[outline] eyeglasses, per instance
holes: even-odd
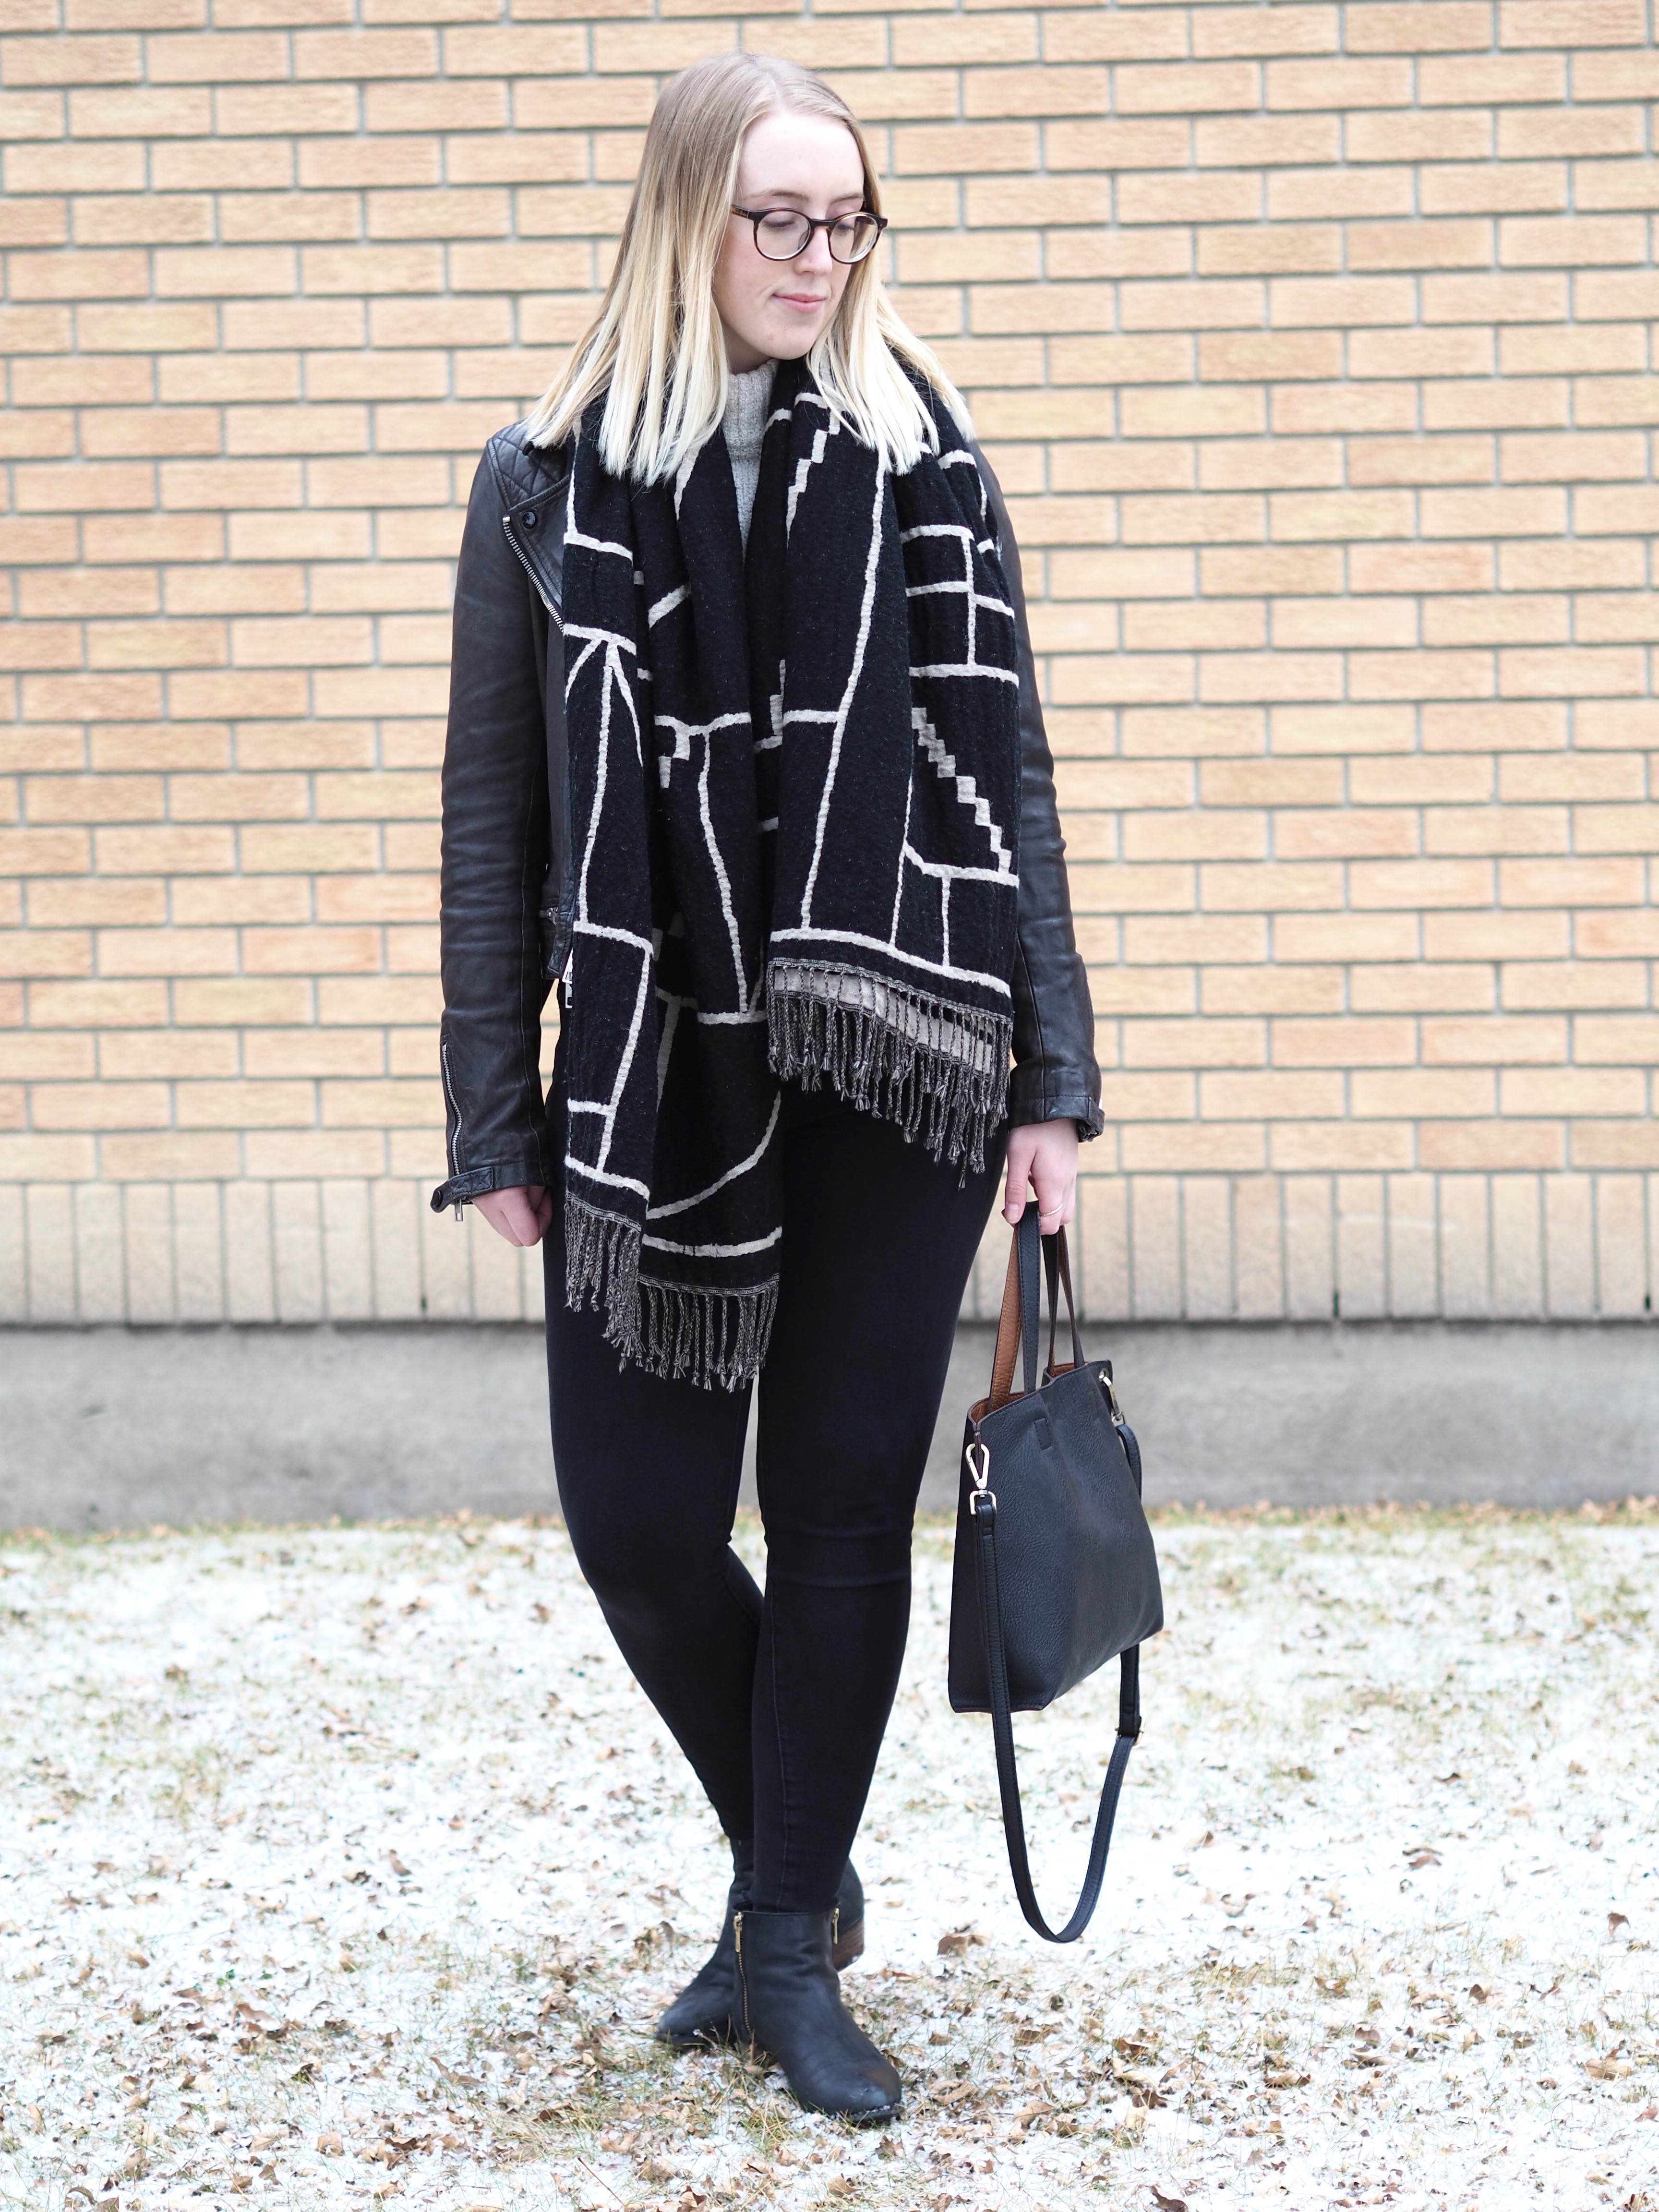
[[[794,210],[781,209],[754,210],[733,204],[732,211],[752,222],[757,249],[766,258],[781,262],[793,259],[807,249],[816,231],[823,229],[831,258],[844,264],[856,264],[869,255],[887,224],[887,218],[866,211],[831,218],[811,218]]]

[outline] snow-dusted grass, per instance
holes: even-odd
[[[11,1539],[0,1548],[0,2204],[40,2212],[256,2203],[330,2209],[387,2198],[438,2207],[1010,2206],[1449,2205],[1659,2205],[1659,1857],[1654,1586],[1659,1515],[1649,1507],[1572,1518],[1419,1512],[1164,1517],[1158,1527],[1170,1628],[1145,1656],[1146,1734],[1133,1763],[1103,1906],[1084,1944],[1053,1950],[1024,1929],[1003,1860],[987,1723],[952,1717],[943,1695],[950,1532],[922,1533],[910,1660],[857,1856],[869,1893],[869,1948],[848,1995],[907,2075],[904,2120],[873,2136],[799,2114],[779,2081],[737,2057],[660,2053],[648,2026],[712,1937],[724,1885],[719,1838],[673,1748],[622,1668],[557,1528],[507,1525],[189,1534],[92,1543]],[[1022,1721],[1029,1818],[1050,1912],[1069,1901],[1116,1706],[1113,1668],[1045,1716]]]

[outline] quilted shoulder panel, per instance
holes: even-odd
[[[526,498],[546,494],[563,482],[569,469],[565,448],[545,449],[527,443],[525,425],[521,421],[498,432],[489,440],[489,453],[509,506],[515,506]]]

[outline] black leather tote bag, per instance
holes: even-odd
[[[1139,1645],[1164,1626],[1161,1589],[1153,1541],[1142,1505],[1140,1449],[1116,1401],[1110,1361],[1085,1362],[1077,1327],[1064,1231],[1040,1240],[1036,1207],[1029,1203],[1014,1235],[988,1397],[971,1407],[965,1431],[954,1563],[948,1689],[954,1711],[991,1712],[1004,1825],[1016,1891],[1028,1923],[1049,1942],[1073,1942],[1087,1928],[1098,1900],[1122,1778],[1139,1729]],[[1082,1893],[1070,1918],[1058,1933],[1044,1921],[1030,1875],[1012,1736],[1012,1712],[1042,1710],[1114,1656],[1121,1660],[1119,1729],[1105,1776]],[[1050,1318],[1048,1366],[1038,1382],[1039,1276],[1046,1261]],[[1073,1358],[1055,1363],[1059,1297],[1064,1288]],[[1023,1352],[1024,1391],[1012,1389],[1017,1352]]]

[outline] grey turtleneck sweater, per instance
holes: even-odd
[[[740,529],[745,551],[757,483],[762,443],[767,419],[775,363],[766,362],[752,371],[728,376],[728,398],[722,422],[736,494]]]

